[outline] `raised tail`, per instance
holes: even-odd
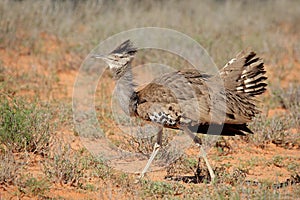
[[[264,68],[264,64],[262,59],[257,56],[255,52],[248,50],[246,50],[241,52],[234,58],[227,63],[220,71],[220,75],[224,82],[225,88],[233,91],[237,91],[238,93],[242,93],[246,95],[254,97],[255,96],[263,93],[266,89],[267,84],[265,81],[267,78],[265,74],[266,72]]]

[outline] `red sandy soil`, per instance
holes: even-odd
[[[280,155],[284,157],[290,157],[295,159],[300,165],[300,159],[299,148],[286,149],[272,144],[267,144],[263,149],[252,144],[248,144],[242,140],[229,140],[232,150],[228,155],[229,157],[219,155],[223,158],[218,161],[211,161],[212,166],[217,166],[223,163],[229,163],[232,167],[230,168],[235,168],[242,162],[249,160],[254,157],[271,162],[273,157]],[[0,49],[0,55],[4,66],[9,66],[8,71],[9,75],[13,75],[34,71],[46,75],[50,73],[52,69],[47,62],[47,57],[41,58],[31,54],[29,49],[24,48],[17,52],[14,50]],[[110,195],[114,196],[118,196],[118,192],[120,188],[111,185],[110,190],[105,184],[101,187],[102,181],[94,184],[100,188],[106,188],[99,192],[89,192],[77,189],[68,185],[60,184],[52,184],[50,191],[46,194],[50,197],[62,197],[65,199],[109,199]],[[66,103],[70,103],[72,95],[74,82],[77,74],[77,70],[61,70],[57,72],[59,80],[54,87],[55,89],[49,95],[44,97],[45,100],[62,99],[68,99]],[[292,175],[284,168],[275,166],[271,164],[269,166],[263,165],[263,167],[259,165],[252,166],[246,179],[255,180],[259,180],[266,179],[276,181],[284,181]],[[44,38],[41,51],[49,55],[60,50],[63,44],[54,37],[42,33],[41,37]],[[60,127],[57,137],[70,144],[73,149],[77,150],[83,147],[79,137],[74,136],[73,131]],[[27,170],[36,177],[43,175],[39,156],[29,155],[30,164],[27,166]],[[282,80],[281,85],[286,86],[291,82],[295,81],[299,82],[300,78],[300,63],[295,61],[291,73]],[[0,188],[0,199],[17,199],[16,194],[17,188],[13,186],[9,186],[5,188]],[[153,172],[148,174],[149,179],[154,180],[163,181],[167,172],[164,170]],[[269,110],[268,116],[281,115],[285,115],[288,111],[281,108]],[[197,147],[187,150],[187,154],[196,157],[198,154]],[[57,66],[62,62],[69,61],[72,56],[66,55],[56,62]],[[275,72],[271,66],[267,66],[268,74],[271,79]],[[214,148],[213,150],[209,151],[208,157],[213,157],[219,154]],[[26,95],[34,95],[33,93],[26,91],[21,92],[15,96]],[[108,90],[112,91],[114,85],[110,84]],[[299,133],[299,129],[293,129],[292,133]],[[110,131],[118,131],[115,125]],[[22,197],[22,199],[35,199],[31,197]],[[61,87],[67,93],[60,93]],[[283,59],[282,64],[285,64],[287,61]]]

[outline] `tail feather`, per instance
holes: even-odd
[[[224,81],[225,88],[239,92],[250,96],[254,96],[262,94],[266,89],[267,83],[264,82],[267,78],[265,74],[266,72],[264,68],[264,64],[262,59],[257,56],[255,52],[246,50],[238,54],[235,58],[228,62],[220,72],[221,77]]]

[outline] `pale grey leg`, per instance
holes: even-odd
[[[196,133],[191,132],[191,130],[186,127],[182,127],[182,128],[193,140],[200,148],[200,154],[199,156],[203,158],[206,164],[209,171],[209,173],[211,178],[211,182],[214,182],[215,179],[215,175],[209,162],[207,158],[207,155],[201,144],[201,140],[197,137]]]
[[[215,175],[211,166],[208,160],[206,155],[207,155],[205,151],[202,146],[203,145],[198,144],[196,144],[200,146],[200,155],[204,160],[206,164],[209,171],[209,173],[211,177],[211,182],[214,182],[215,178]]]
[[[162,144],[162,131],[163,129],[161,128],[158,133],[157,138],[157,142],[154,144],[153,151],[145,167],[138,178],[138,180],[142,179],[143,178],[145,174],[148,170],[151,164],[158,152]]]

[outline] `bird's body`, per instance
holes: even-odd
[[[238,55],[236,60],[225,66],[220,72],[223,84],[223,90],[217,87],[220,76],[213,76],[202,73],[195,69],[167,73],[155,79],[142,89],[136,92],[131,98],[130,108],[131,112],[130,114],[148,121],[157,123],[169,128],[180,129],[180,126],[198,127],[197,132],[205,133],[206,127],[211,124],[214,125],[219,125],[223,124],[227,129],[223,129],[222,135],[226,135],[243,134],[243,132],[252,132],[246,127],[246,123],[251,121],[254,116],[259,112],[256,106],[256,101],[255,96],[264,92],[266,84],[263,82],[266,78],[263,74],[265,73],[262,61],[252,52],[243,52]],[[251,66],[250,72],[255,71],[257,72],[248,76],[244,70]],[[234,71],[229,71],[238,64],[235,62],[241,62],[241,66]],[[219,107],[212,114],[213,106],[219,104]],[[243,75],[244,80],[240,79]],[[232,132],[227,133],[228,129]]]
[[[106,57],[102,57],[109,65],[114,77],[118,80],[119,100],[124,111],[129,115],[138,117],[162,127],[185,130],[191,136],[191,132],[202,133],[206,133],[209,126],[221,127],[221,135],[242,135],[247,132],[252,133],[247,127],[246,123],[251,121],[255,115],[259,112],[256,106],[256,96],[262,94],[266,89],[266,78],[263,62],[253,51],[243,51],[239,54],[222,68],[219,75],[210,75],[202,73],[195,69],[185,70],[174,72],[164,74],[154,80],[139,91],[135,91],[132,79],[132,73],[130,64],[136,50],[129,40],[122,44]],[[142,175],[146,172],[150,164],[159,149],[155,149]],[[158,136],[158,147],[159,147],[162,133],[160,132]]]

